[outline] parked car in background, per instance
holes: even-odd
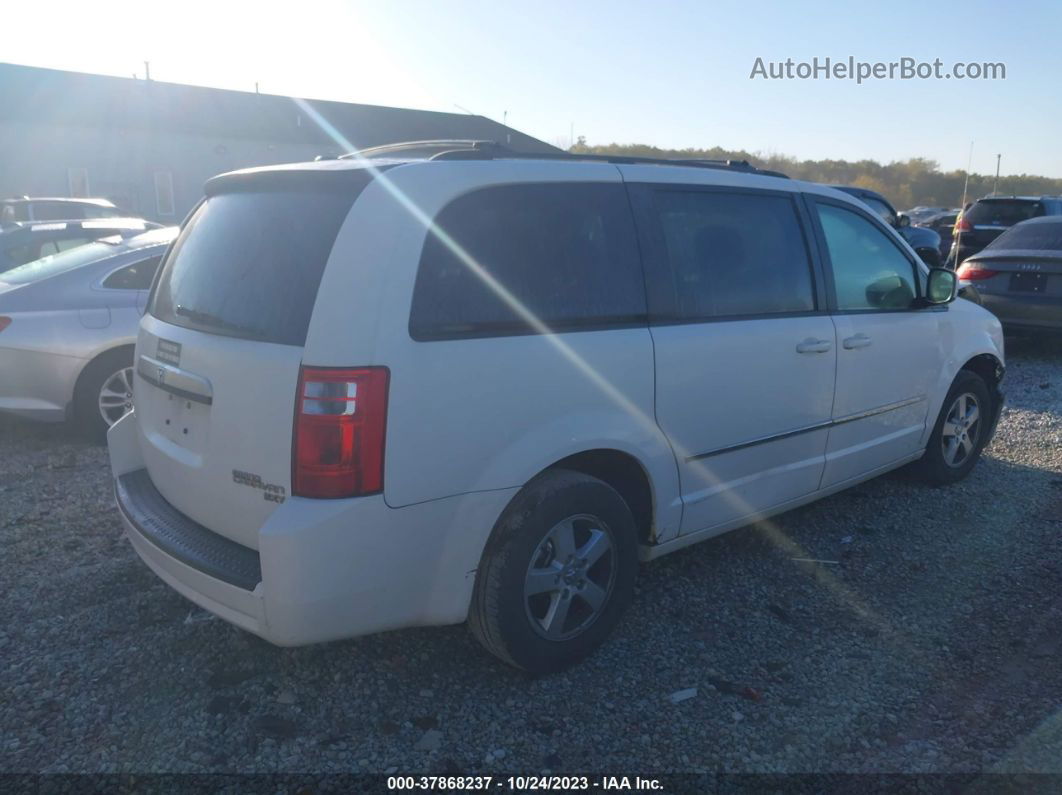
[[[48,421],[76,420],[80,427],[98,439],[131,407],[133,348],[137,326],[154,273],[165,250],[176,235],[176,228],[162,228],[131,237],[109,237],[46,257],[0,274],[0,406],[0,410],[34,419]]]
[[[0,227],[19,222],[70,220],[119,217],[128,216],[109,200],[100,198],[63,198],[59,197],[37,198],[24,196],[0,200]]]
[[[907,216],[897,212],[885,197],[875,191],[859,187],[834,185],[833,188],[855,197],[871,208],[883,221],[896,230],[929,267],[938,267],[942,261],[940,253],[940,236],[932,230],[913,226]]]
[[[909,217],[912,225],[923,225],[923,222],[932,217],[939,215],[948,209],[943,207],[917,206],[908,210],[902,212],[901,214]]]
[[[137,339],[134,410],[107,433],[116,493],[128,538],[143,561],[179,592],[225,619],[281,645],[298,645],[402,627],[468,621],[483,646],[512,665],[542,673],[572,664],[604,641],[633,597],[638,564],[917,461],[916,476],[938,484],[965,478],[990,438],[1001,406],[1002,336],[998,319],[970,302],[954,302],[955,272],[927,268],[904,241],[863,203],[831,189],[736,166],[569,155],[511,158],[498,146],[437,143],[419,158],[383,151],[372,169],[356,158],[252,169],[213,178],[160,269]]]
[[[101,238],[115,235],[133,236],[160,226],[138,218],[109,218],[80,221],[19,222],[0,231],[0,278],[7,271],[18,266]]]
[[[971,204],[958,216],[953,234],[953,242],[947,261],[948,267],[955,268],[963,263],[965,259],[980,251],[1013,225],[1036,217],[1062,215],[1062,197],[1052,196],[989,196],[977,200]]]
[[[1062,332],[1062,215],[1037,217],[1017,224],[1004,231],[983,249],[965,260],[958,270],[959,283],[973,286],[981,304],[998,316],[1006,329],[1047,332]]]
[[[953,230],[958,216],[961,210],[956,208],[942,211],[928,216],[924,216],[922,220],[914,223],[917,227],[930,229],[940,235],[940,244],[939,248],[942,262],[948,257],[953,239]]]

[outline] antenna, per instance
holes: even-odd
[[[972,162],[972,156],[974,141],[971,139],[965,179],[960,213],[957,219],[962,217],[966,207],[968,187],[970,174],[970,169]],[[954,263],[954,269],[958,270],[960,264],[958,261],[958,253],[961,247],[962,227],[957,224],[958,233],[956,237],[955,249],[956,253],[956,260]]]

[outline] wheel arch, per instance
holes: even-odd
[[[1002,380],[1005,370],[1003,363],[999,358],[990,353],[982,353],[969,358],[959,369],[973,372],[982,378],[991,391],[996,389]]]
[[[614,448],[594,448],[567,456],[546,467],[543,471],[562,469],[580,472],[603,481],[617,491],[627,504],[635,520],[640,543],[647,544],[655,542],[655,502],[653,486],[648,470],[634,455]]]

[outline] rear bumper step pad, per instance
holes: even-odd
[[[195,522],[180,512],[166,501],[154,486],[146,469],[140,469],[121,476],[115,480],[115,493],[118,506],[126,518],[141,536],[175,559],[205,574],[251,592],[262,579],[260,557],[256,551],[228,539]]]

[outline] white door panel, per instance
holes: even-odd
[[[837,334],[837,372],[836,391],[822,487],[826,488],[896,462],[917,451],[927,422],[929,393],[943,364],[942,343],[938,310],[916,309],[919,290],[918,268],[890,230],[857,209],[819,202],[817,208],[829,254],[838,311],[833,317]]]
[[[834,317],[838,338],[837,385],[833,417],[835,424],[830,432],[823,488],[893,462],[917,450],[927,421],[929,392],[943,361],[936,311],[917,311],[859,315],[839,315]],[[864,347],[845,348],[844,339],[870,340]]]
[[[657,420],[671,439],[679,465],[684,508],[683,532],[691,532],[727,522],[817,490],[822,472],[833,395],[835,363],[834,328],[829,316],[805,316],[654,327],[652,331],[657,355]],[[808,340],[819,341],[815,351],[798,352],[798,346],[807,346]]]

